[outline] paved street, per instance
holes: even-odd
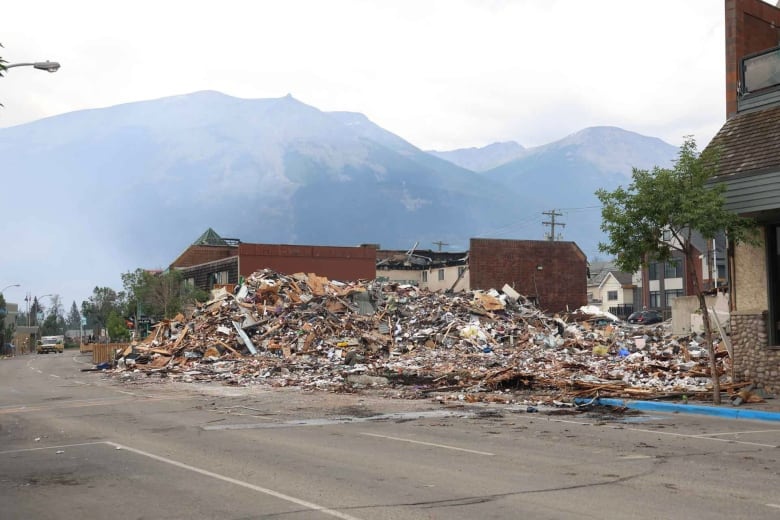
[[[382,400],[369,395],[305,394],[294,389],[268,389],[176,384],[145,380],[122,383],[80,369],[90,367],[89,358],[68,351],[62,355],[24,356],[0,361],[0,518],[231,519],[385,519],[644,518],[777,519],[780,515],[780,424],[756,421],[739,421],[697,416],[653,414],[619,416],[561,413],[527,413],[525,407],[446,406],[429,401]]]

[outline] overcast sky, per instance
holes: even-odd
[[[28,68],[13,68],[0,83],[0,128],[66,112],[213,89],[242,99],[292,96],[323,111],[342,110],[359,112],[420,148],[443,150],[514,140],[526,146],[542,145],[592,125],[613,125],[678,144],[684,135],[693,134],[703,147],[725,120],[724,67],[724,8],[722,0],[385,0],[136,1],[132,2],[28,0],[4,4],[0,55],[11,63],[50,59],[63,65],[54,75]]]
[[[679,145],[684,135],[694,135],[702,148],[725,121],[724,0],[264,0],[180,1],[168,0],[121,2],[78,0],[16,0],[3,3],[0,56],[12,63],[48,60],[61,62],[61,70],[53,75],[27,67],[11,68],[0,82],[0,127],[16,125],[63,113],[210,89],[241,98],[273,98],[288,95],[324,111],[362,112],[374,122],[423,149],[447,150],[513,140],[525,146],[542,145],[592,125],[613,125]],[[20,301],[22,291],[50,292],[26,281],[23,288],[7,290],[10,301]],[[79,302],[88,295],[63,294],[66,311],[73,297]],[[7,280],[0,271],[0,287],[23,280]]]

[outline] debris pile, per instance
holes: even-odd
[[[452,391],[469,400],[487,400],[514,390],[546,390],[556,393],[558,398],[600,396],[654,397],[678,393],[689,395],[710,390],[709,355],[696,337],[674,338],[664,325],[637,329],[616,322],[605,326],[602,317],[587,313],[585,308],[567,315],[547,315],[509,286],[496,290],[450,294],[431,292],[413,286],[374,282],[342,283],[312,274],[283,275],[269,270],[257,271],[232,293],[223,290],[188,316],[160,322],[143,342],[136,343],[117,353],[115,373],[131,378],[133,374],[156,374],[181,381],[215,381],[233,385],[261,384],[350,391],[354,387],[399,387],[407,397],[419,397],[434,391]],[[729,361],[726,349],[715,348],[720,374],[728,374]]]

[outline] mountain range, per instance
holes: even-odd
[[[558,210],[563,240],[575,241],[588,256],[595,255],[601,235],[595,189],[628,184],[632,167],[670,166],[678,149],[660,140],[613,127],[588,128],[542,147],[526,148],[513,142],[453,151],[427,152],[377,125],[358,112],[324,112],[288,96],[275,99],[239,99],[209,90],[178,96],[68,113],[0,130],[0,148],[5,216],[0,227],[6,246],[0,258],[0,271],[12,282],[34,278],[41,291],[73,296],[80,302],[96,285],[117,287],[120,273],[140,267],[165,267],[208,227],[246,242],[336,245],[378,244],[383,248],[431,248],[434,242],[443,242],[450,251],[466,251],[470,237],[543,239],[542,211]]]

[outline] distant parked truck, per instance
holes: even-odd
[[[51,352],[62,353],[64,349],[64,335],[58,335],[56,336],[44,336],[38,341],[36,351],[39,354]]]

